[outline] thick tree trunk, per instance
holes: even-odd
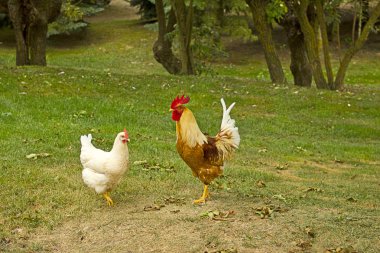
[[[283,71],[282,66],[276,51],[274,42],[272,36],[272,30],[268,22],[268,18],[266,14],[266,0],[246,0],[246,2],[249,6],[252,14],[253,21],[255,28],[258,32],[258,37],[261,44],[263,48],[267,64],[272,82],[281,84],[286,82],[285,76]]]
[[[342,89],[344,86],[344,80],[346,72],[350,62],[353,57],[360,49],[363,45],[367,38],[370,31],[380,15],[380,1],[379,1],[376,6],[373,10],[360,36],[347,51],[344,55],[337,73],[335,80],[335,89]]]
[[[179,74],[181,70],[181,63],[179,59],[173,54],[172,48],[172,44],[171,39],[167,38],[167,34],[173,31],[176,20],[175,15],[173,10],[170,12],[167,24],[166,23],[164,8],[162,0],[156,0],[156,10],[158,21],[158,37],[153,47],[154,56],[157,62],[161,63],[166,70],[171,74]]]
[[[327,89],[329,88],[324,77],[318,52],[318,45],[316,36],[312,25],[311,25],[307,16],[307,11],[309,3],[308,0],[304,0],[294,6],[295,12],[300,23],[301,28],[304,35],[305,40],[305,44],[308,57],[312,69],[313,75],[317,88],[323,89]]]
[[[295,17],[289,13],[285,17],[280,24],[283,26],[287,34],[288,44],[290,50],[291,56],[291,62],[290,67],[292,74],[294,78],[294,84],[298,86],[310,87],[312,82],[312,72],[310,64],[307,57],[304,39],[299,23]]]
[[[51,0],[47,1],[33,0],[9,0],[8,3],[9,14],[14,27],[16,42],[16,65],[39,65],[46,66],[46,36],[48,23],[52,22],[59,15],[62,2],[62,0]]]
[[[184,0],[172,0],[172,6],[174,10],[176,17],[178,28],[179,47],[181,63],[181,74],[191,75],[195,74],[195,70],[193,56],[190,43],[192,34],[193,10],[193,4],[192,0],[190,0],[189,7],[186,7]]]
[[[30,48],[30,64],[33,65],[37,65],[46,66],[46,45],[47,41],[46,36],[48,28],[48,24],[45,22],[39,22],[30,26],[30,34],[29,38]]]

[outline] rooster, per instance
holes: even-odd
[[[83,167],[82,176],[84,182],[88,187],[92,188],[99,194],[103,194],[103,196],[107,202],[108,206],[113,206],[113,201],[108,193],[120,182],[121,178],[128,168],[129,154],[127,143],[129,141],[129,137],[125,128],[124,131],[117,134],[111,151],[108,152],[98,149],[91,143],[92,139],[92,135],[82,135],[80,139],[82,144],[80,158]]]
[[[240,136],[234,120],[229,115],[235,103],[231,104],[227,110],[223,97],[221,100],[223,111],[223,115],[220,132],[214,137],[208,136],[202,133],[193,114],[185,105],[190,101],[189,97],[182,96],[182,97],[177,96],[172,102],[171,106],[172,118],[176,123],[176,131],[177,137],[176,148],[180,156],[191,169],[194,176],[198,177],[204,184],[204,188],[202,196],[198,199],[194,201],[194,204],[203,204],[209,196],[208,187],[212,180],[223,174],[223,168],[226,160],[230,158],[234,150],[238,148],[240,141]]]

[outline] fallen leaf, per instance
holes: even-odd
[[[235,211],[232,210],[228,211],[223,211],[215,210],[213,211],[208,211],[204,213],[201,214],[201,217],[207,217],[212,220],[219,221],[233,221],[236,219],[230,218],[230,216],[235,214]]]
[[[303,191],[306,192],[313,192],[311,191],[318,192],[323,192],[323,190],[319,188],[310,187],[305,190]]]
[[[305,230],[306,234],[311,237],[314,238],[315,238],[315,233],[310,227],[306,227]]]
[[[33,153],[25,156],[27,157],[25,158],[30,159],[34,159],[48,157],[52,155],[48,153],[43,153],[35,154]]]
[[[346,201],[353,202],[357,202],[358,200],[352,197],[350,197],[346,199],[348,200]]]
[[[165,207],[165,205],[161,204],[155,204],[153,205],[149,205],[145,206],[143,210],[146,211],[157,211],[161,209],[163,207]]]
[[[278,165],[274,168],[276,169],[279,170],[287,170],[288,168],[288,164],[287,163],[283,165]]]
[[[260,150],[259,148],[258,153],[266,153],[268,150],[265,148],[261,149]]]
[[[141,160],[143,161],[137,161],[133,162],[133,165],[138,165],[147,164],[147,161],[145,160]]]
[[[285,202],[286,202],[286,198],[284,197],[280,194],[276,195],[271,196],[276,199],[281,200]]]
[[[307,152],[307,150],[299,146],[296,147],[298,151]]]
[[[260,207],[256,208],[256,212],[255,213],[260,216],[261,219],[268,218],[272,218],[273,216],[273,212],[274,212],[270,207],[266,206],[262,207]]]
[[[256,182],[256,186],[260,188],[266,187],[266,184],[261,180],[260,180]]]
[[[349,247],[342,247],[332,248],[326,249],[324,253],[357,253],[359,252],[355,250],[352,246],[347,246]]]
[[[185,200],[184,196],[183,198],[175,198],[174,196],[170,196],[168,197],[164,197],[164,199],[163,200],[166,205],[171,204],[178,204],[180,205],[185,204]]]

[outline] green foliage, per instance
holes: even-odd
[[[281,19],[283,15],[284,15],[287,13],[288,9],[286,5],[283,0],[271,0],[267,5],[266,11],[268,18],[268,22],[276,21],[277,20]]]
[[[79,31],[87,27],[87,23],[83,21],[84,16],[90,16],[94,14],[104,10],[104,8],[99,6],[95,1],[93,5],[79,2],[80,3],[76,4],[71,0],[66,0],[62,5],[61,9],[61,13],[57,20],[49,25],[48,33],[48,37],[53,35],[64,34],[69,34],[73,32]]]
[[[246,18],[242,16],[232,16],[232,15],[226,17],[225,25],[222,28],[222,33],[225,35],[230,36],[236,38],[241,38],[244,42],[251,41],[257,41],[257,36],[253,34],[251,29],[248,27]]]
[[[7,27],[11,25],[11,22],[8,15],[5,13],[0,13],[0,28],[3,27]]]
[[[155,3],[153,0],[126,0],[124,1],[130,2],[131,6],[138,6],[139,10],[139,12],[137,12],[141,15],[141,19],[145,20],[149,20],[155,18],[156,18],[156,14]]]
[[[342,0],[333,0],[331,1],[326,1],[325,6],[324,4],[325,14],[325,18],[327,25],[335,24],[339,24],[341,21],[341,14],[338,10],[339,7],[342,2]]]
[[[206,74],[213,74],[211,66],[209,62],[219,57],[224,57],[228,54],[225,52],[220,40],[220,35],[218,29],[214,29],[213,27],[204,24],[200,26],[193,28],[192,48],[195,59],[195,65],[197,73],[201,74],[205,73]]]

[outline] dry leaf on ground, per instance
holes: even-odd
[[[35,154],[33,153],[25,156],[27,157],[25,158],[30,159],[34,159],[43,158],[51,156],[51,154],[47,153],[41,153]]]

